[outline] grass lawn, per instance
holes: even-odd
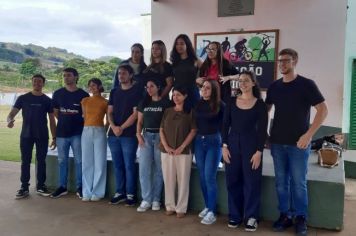
[[[7,128],[7,123],[6,119],[9,112],[10,112],[11,106],[0,105],[0,160],[17,161],[21,161],[20,154],[19,141],[22,122],[21,111],[15,118],[15,126],[11,129]]]

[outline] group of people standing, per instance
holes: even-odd
[[[28,196],[29,172],[32,148],[36,144],[38,165],[37,178],[37,192],[55,198],[67,194],[67,181],[69,146],[74,153],[77,193],[83,201],[98,201],[104,197],[106,185],[106,148],[108,143],[112,158],[115,178],[115,193],[109,203],[114,204],[125,202],[127,206],[134,206],[138,198],[136,188],[137,178],[135,162],[137,154],[139,165],[139,178],[142,200],[136,211],[160,210],[162,191],[164,187],[164,198],[165,214],[183,218],[187,212],[190,176],[193,154],[196,160],[205,207],[199,214],[202,224],[211,224],[216,221],[217,189],[216,177],[219,164],[222,159],[225,163],[226,182],[228,194],[229,219],[228,226],[234,229],[244,223],[246,231],[254,231],[258,228],[260,206],[263,152],[267,137],[268,113],[273,104],[275,109],[273,123],[270,134],[271,151],[274,162],[280,217],[273,225],[274,230],[282,231],[292,225],[294,216],[297,234],[307,234],[306,222],[308,205],[306,178],[311,139],[327,115],[327,109],[323,96],[313,81],[297,74],[298,53],[292,49],[283,49],[278,56],[279,70],[283,77],[272,84],[267,92],[267,97],[264,102],[255,74],[251,71],[238,71],[224,58],[220,42],[210,42],[206,49],[207,57],[204,62],[198,60],[188,35],[182,34],[176,37],[170,56],[171,63],[167,62],[167,52],[165,44],[160,40],[153,41],[149,66],[144,63],[142,44],[135,43],[131,48],[131,57],[119,65],[114,76],[113,85],[108,102],[102,97],[103,87],[100,79],[94,78],[89,81],[88,88],[92,96],[76,86],[78,72],[72,68],[66,68],[63,72],[65,87],[54,92],[52,100],[41,92],[45,81],[42,75],[32,76],[33,91],[19,97],[8,117],[8,126],[12,128],[15,115],[22,108],[24,119],[21,140],[22,172],[21,177],[22,185],[16,196],[20,198]],[[52,147],[57,145],[59,169],[59,187],[50,195],[45,185],[45,158],[48,145],[48,131],[38,131],[39,125],[46,127],[48,113],[53,140]],[[239,87],[237,97],[233,96],[229,80],[237,80]],[[310,107],[315,106],[317,111],[310,127]],[[54,117],[58,118],[56,130]]]

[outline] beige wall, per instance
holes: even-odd
[[[165,42],[170,52],[174,38],[180,33],[187,33],[194,41],[194,33],[215,32],[224,32],[233,29],[255,30],[274,29],[279,29],[279,48],[292,47],[300,53],[298,68],[299,73],[316,81],[326,98],[330,112],[325,124],[331,126],[342,127],[344,62],[346,11],[347,0],[255,0],[255,13],[251,16],[223,17],[217,17],[217,0],[161,0],[152,3],[152,40],[160,39]]]

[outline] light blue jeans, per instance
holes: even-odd
[[[83,190],[82,188],[84,198],[90,198],[92,197],[103,198],[105,194],[106,183],[107,161],[107,141],[105,127],[85,126],[83,130],[81,142],[82,148],[82,174]]]
[[[290,216],[303,216],[307,217],[308,207],[307,179],[308,159],[310,152],[310,146],[306,149],[301,149],[294,145],[289,145],[271,144],[271,153],[274,163],[276,188],[279,202],[278,208],[281,213],[284,213]]]
[[[73,136],[64,138],[62,137],[57,137],[56,142],[58,152],[59,174],[59,186],[61,186],[67,189],[68,168],[69,148],[71,147],[74,157],[75,167],[76,183],[76,187],[81,189],[82,185],[82,160],[81,139],[81,135],[77,135]]]
[[[159,133],[144,132],[143,135],[145,142],[144,146],[140,146],[139,170],[139,174],[141,189],[141,195],[143,200],[150,203],[154,201],[160,202],[162,193],[163,185],[163,178],[161,164],[161,155],[159,147],[160,140]]]

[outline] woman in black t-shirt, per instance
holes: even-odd
[[[139,176],[140,180],[142,201],[140,205],[137,209],[138,212],[144,212],[150,208],[156,211],[160,210],[163,181],[161,165],[161,155],[159,147],[160,139],[159,134],[159,130],[162,117],[165,110],[172,103],[167,99],[162,99],[161,94],[161,88],[156,79],[148,79],[146,86],[147,93],[143,101],[138,106],[137,136],[139,147]]]

